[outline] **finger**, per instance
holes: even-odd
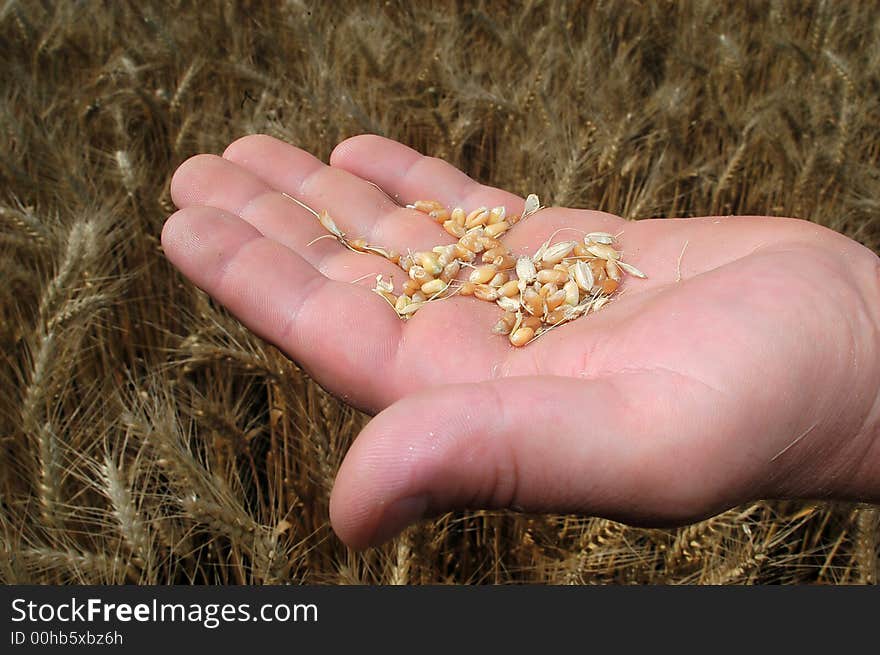
[[[331,166],[345,170],[378,185],[402,204],[412,203],[416,200],[436,200],[448,207],[459,206],[468,210],[483,206],[505,206],[509,213],[517,214],[522,211],[523,199],[509,192],[480,184],[450,164],[440,159],[426,156],[398,142],[375,135],[366,134],[350,138],[337,145],[330,157]]]
[[[210,207],[192,207],[175,212],[167,221],[162,231],[162,245],[170,261],[195,284],[222,303],[255,333],[276,345],[311,372],[325,387],[365,409],[387,405],[390,385],[376,385],[376,379],[390,379],[401,330],[400,321],[383,299],[363,288],[327,279],[291,250],[263,236],[252,226],[232,214]]]
[[[530,511],[575,511],[636,522],[675,522],[709,513],[735,501],[726,482],[732,471],[754,467],[745,448],[719,458],[718,447],[730,435],[717,417],[715,405],[686,384],[676,387],[674,400],[666,390],[669,380],[652,381],[652,373],[636,372],[615,379],[577,380],[553,377],[521,377],[463,385],[436,387],[405,397],[375,417],[356,440],[339,470],[330,505],[331,525],[343,541],[356,549],[380,543],[421,517],[452,509],[507,507]],[[689,448],[704,433],[713,437],[700,448]],[[642,388],[635,399],[631,387]]]
[[[317,211],[327,210],[342,230],[351,238],[364,238],[372,245],[404,252],[408,249],[417,250],[428,250],[435,245],[453,242],[452,238],[439,225],[423,214],[401,207],[373,185],[344,170],[328,166],[306,151],[265,135],[252,135],[237,140],[225,150],[223,157],[261,178],[265,183],[298,199]]]
[[[343,248],[335,239],[323,238],[328,233],[312,214],[252,173],[232,162],[214,155],[197,155],[184,162],[176,171],[171,183],[172,199],[179,208],[205,205],[215,207],[239,216],[259,230],[261,234],[290,248],[324,274],[332,279],[349,282],[367,274],[364,285],[371,286],[376,274],[403,276],[400,270],[389,262],[355,253]]]

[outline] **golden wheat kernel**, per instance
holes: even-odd
[[[517,260],[510,254],[505,254],[499,256],[494,259],[492,263],[496,265],[499,270],[511,271],[515,268]]]
[[[493,263],[494,259],[499,256],[506,254],[507,250],[502,246],[496,247],[484,251],[481,258],[483,262],[488,263]]]
[[[508,312],[517,312],[520,306],[518,299],[502,296],[497,299],[496,303],[499,307]]]
[[[502,296],[511,298],[515,297],[519,295],[519,281],[515,280],[510,280],[499,288],[499,294]]]
[[[435,279],[423,284],[421,288],[422,293],[423,293],[430,297],[443,291],[447,288],[447,283],[439,279]]]
[[[577,243],[573,249],[571,255],[575,257],[582,258],[591,257],[585,245],[581,243]]]
[[[545,266],[552,266],[562,261],[573,249],[576,243],[572,241],[563,241],[552,245],[547,248],[542,255],[541,260]]]
[[[428,298],[426,294],[420,290],[412,294],[412,302],[420,304],[426,302]]]
[[[644,273],[634,266],[622,261],[617,261],[618,265],[627,273],[634,276],[642,279],[646,279],[647,277]]]
[[[486,284],[475,284],[473,295],[478,299],[491,302],[495,302],[498,298],[498,293],[497,289]]]
[[[412,279],[408,279],[403,283],[402,287],[403,293],[410,296],[421,288],[421,284]]]
[[[510,227],[508,223],[504,221],[488,225],[485,229],[485,234],[493,238],[503,235]]]
[[[521,347],[530,341],[534,336],[535,330],[529,327],[520,327],[514,332],[510,334],[509,339],[511,344],[517,347]]]
[[[474,210],[468,214],[465,220],[465,228],[470,229],[479,226],[485,225],[489,217],[489,212],[486,207],[481,207]]]
[[[601,283],[607,276],[604,265],[606,261],[599,259],[593,259],[588,262],[588,264],[594,277],[595,283]]]
[[[501,325],[507,331],[497,333],[507,334],[516,326],[517,320],[517,316],[515,312],[505,312],[501,317],[495,327],[497,330]]]
[[[542,321],[540,316],[524,316],[521,321],[521,327],[528,327],[532,329],[537,331],[542,325]]]
[[[542,284],[546,283],[550,281],[555,278],[556,272],[551,270],[542,269],[537,271],[536,277],[536,281]]]
[[[411,301],[411,296],[403,294],[398,297],[394,307],[396,312],[399,314],[403,312],[403,311]]]
[[[533,315],[539,315],[543,313],[542,297],[533,289],[528,287],[522,295],[522,304],[529,313]]]
[[[423,213],[427,213],[444,208],[438,201],[432,200],[417,200],[407,206],[407,208],[414,209]]]
[[[619,282],[621,278],[620,268],[615,260],[611,259],[606,260],[605,267],[606,273],[610,279]]]
[[[450,220],[448,220],[443,223],[443,227],[446,232],[452,236],[459,238],[463,237],[465,235],[466,231],[464,227]]]
[[[552,282],[547,283],[542,285],[538,292],[541,297],[546,298],[558,291],[558,288],[556,284]]]
[[[547,309],[551,312],[561,306],[566,301],[566,292],[564,289],[560,289],[552,294],[547,296],[545,301]]]
[[[473,262],[476,257],[475,253],[467,248],[459,242],[459,243],[454,244],[456,258],[463,262],[468,263]]]
[[[494,287],[499,288],[505,284],[509,279],[507,274],[500,271],[489,281],[489,285]]]
[[[457,207],[453,209],[450,215],[450,220],[456,224],[463,228],[465,226],[466,218],[466,214],[462,207]]]
[[[436,253],[441,260],[442,261],[445,257],[445,263],[447,264],[456,258],[456,249],[455,244],[446,244],[433,247],[432,252]]]
[[[474,294],[475,288],[474,284],[468,281],[463,281],[460,285],[458,291],[458,295],[466,296],[470,296]]]
[[[449,212],[445,208],[441,209],[432,211],[428,214],[436,223],[442,224],[449,219]]]
[[[484,284],[489,282],[494,277],[497,272],[497,268],[492,264],[487,264],[475,267],[470,274],[468,280],[476,284]]]
[[[445,266],[440,276],[440,279],[447,283],[456,278],[460,270],[460,263],[457,261],[453,261]]]
[[[603,244],[593,244],[587,246],[587,251],[592,255],[606,260],[611,259],[615,260],[619,259],[619,253],[613,247]]]
[[[481,241],[481,236],[474,233],[468,233],[459,239],[459,244],[473,253],[479,253],[483,251],[484,247]]]
[[[500,223],[505,220],[506,212],[506,208],[503,206],[498,206],[491,209],[488,216],[487,225],[491,225]]]
[[[610,294],[617,290],[618,286],[619,286],[618,282],[610,278],[606,278],[600,285],[603,293]]]
[[[492,333],[498,335],[507,335],[510,333],[511,329],[503,320],[499,320],[492,329]]]
[[[507,222],[512,226],[519,222],[521,219],[521,215],[517,214],[513,214],[515,215],[510,215],[505,217],[506,222]]]
[[[529,283],[535,279],[537,273],[535,264],[530,257],[521,257],[517,259],[515,268],[518,279],[522,280]]]
[[[443,267],[440,263],[437,254],[433,252],[417,252],[414,256],[416,263],[422,267],[430,276],[435,277],[442,273]]]
[[[543,284],[551,283],[560,284],[564,284],[569,278],[567,271],[566,272],[553,269],[543,269],[545,270],[538,271],[536,275],[537,280]]]
[[[407,316],[414,314],[415,312],[423,306],[425,300],[419,301],[414,300],[404,308],[401,313],[402,315]]]
[[[579,286],[575,280],[571,279],[564,284],[563,289],[565,296],[565,303],[571,306],[577,305],[579,301],[580,291]]]

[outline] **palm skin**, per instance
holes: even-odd
[[[162,236],[167,256],[191,280],[230,308],[247,326],[295,358],[329,391],[377,416],[356,440],[339,472],[331,500],[331,521],[340,538],[356,548],[382,542],[422,515],[459,507],[511,507],[533,511],[580,511],[648,525],[694,520],[752,498],[782,496],[864,498],[880,497],[878,421],[880,295],[877,257],[850,239],[810,223],[793,219],[742,217],[626,221],[600,212],[547,208],[516,225],[503,239],[514,254],[531,254],[555,231],[555,241],[598,229],[617,234],[624,258],[648,274],[648,280],[626,278],[619,297],[600,311],[549,332],[525,348],[516,349],[490,331],[501,311],[492,304],[461,297],[430,304],[403,324],[383,299],[369,291],[379,273],[400,283],[405,273],[378,257],[351,253],[331,239],[315,240],[325,230],[282,191],[317,209],[327,209],[345,233],[400,251],[425,249],[454,240],[425,216],[399,206],[417,199],[437,199],[449,206],[505,205],[511,213],[521,211],[522,198],[477,184],[447,164],[380,137],[360,136],[339,144],[328,167],[305,152],[266,136],[251,136],[232,143],[222,158],[203,154],[181,165],[171,186],[179,211],[168,220]]]

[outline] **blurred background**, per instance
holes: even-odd
[[[872,2],[306,2],[48,2],[5,0],[0,7],[0,522],[0,581],[7,583],[388,583],[683,583],[876,583],[880,509],[865,505],[760,501],[678,530],[643,530],[597,518],[485,512],[452,513],[414,526],[389,545],[356,554],[337,541],[328,524],[328,498],[338,464],[367,418],[325,393],[290,360],[252,334],[179,275],[163,257],[158,235],[172,210],[168,184],[176,167],[192,154],[221,151],[234,138],[262,131],[306,149],[325,160],[338,141],[362,132],[382,134],[454,163],[482,182],[540,196],[544,203],[606,210],[632,219],[747,213],[802,217],[833,228],[878,251],[880,237],[880,13]]]

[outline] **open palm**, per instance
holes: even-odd
[[[377,136],[354,137],[335,149],[329,167],[306,152],[266,136],[250,136],[233,143],[222,156],[200,155],[181,165],[172,184],[173,199],[180,209],[166,224],[162,240],[168,257],[186,276],[232,310],[246,325],[296,359],[328,390],[377,416],[355,443],[340,470],[330,507],[335,530],[354,547],[380,542],[419,516],[453,507],[504,506],[532,510],[577,510],[636,522],[661,523],[696,519],[756,496],[854,494],[841,480],[855,479],[872,448],[878,384],[876,304],[865,300],[877,287],[877,257],[853,241],[803,220],[753,217],[628,221],[601,212],[547,208],[517,224],[503,239],[514,254],[531,254],[559,228],[615,233],[625,257],[648,275],[647,281],[626,277],[620,295],[600,311],[553,330],[522,349],[490,332],[501,311],[493,304],[459,296],[427,305],[405,324],[371,288],[378,273],[402,283],[405,273],[380,257],[353,253],[329,238],[314,217],[284,194],[330,213],[345,233],[397,251],[426,250],[455,240],[427,217],[402,206],[417,199],[435,199],[449,207],[506,206],[509,213],[522,210],[523,198],[478,184],[448,164]]]

